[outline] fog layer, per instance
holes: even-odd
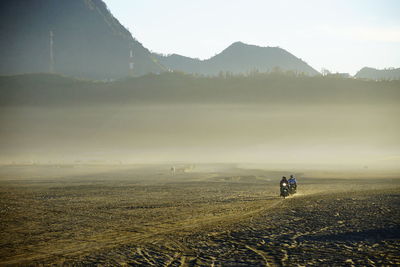
[[[398,136],[400,128],[398,121],[400,113],[399,107],[392,105],[379,106],[359,105],[289,105],[282,103],[273,105],[187,105],[153,105],[81,107],[7,107],[1,109],[1,133],[0,146],[3,163],[14,161],[45,163],[65,162],[70,163],[146,163],[183,161],[188,162],[244,162],[274,164],[314,166],[322,164],[329,165],[395,167],[399,162],[399,154],[400,148]]]

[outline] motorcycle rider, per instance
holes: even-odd
[[[286,177],[284,176],[283,176],[280,182],[280,191],[282,196],[283,194],[283,188],[288,186],[288,181]]]
[[[288,181],[289,186],[294,188],[295,191],[297,188],[297,181],[295,177],[293,176],[295,175],[290,175],[290,177]]]

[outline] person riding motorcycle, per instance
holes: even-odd
[[[283,192],[284,188],[288,188],[288,181],[286,177],[284,176],[283,176],[280,182],[280,188],[281,196],[283,196]]]
[[[295,177],[293,176],[295,175],[290,175],[290,177],[288,181],[289,186],[293,188],[295,191],[297,188],[297,181]]]

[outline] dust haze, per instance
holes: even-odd
[[[398,122],[400,111],[397,105],[317,105],[287,104],[283,102],[265,105],[233,104],[219,104],[137,105],[74,107],[3,107],[1,113],[1,132],[0,147],[3,152],[1,159],[3,164],[19,163],[53,164],[91,163],[116,164],[185,162],[190,163],[244,163],[263,164],[268,168],[290,167],[314,169],[322,166],[335,168],[339,166],[367,171],[369,169],[392,170],[399,166],[400,155],[398,134],[400,129]]]

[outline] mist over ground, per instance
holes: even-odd
[[[2,98],[1,113],[0,148],[3,152],[0,160],[4,164],[17,163],[55,164],[94,163],[105,164],[164,163],[188,162],[193,163],[228,162],[257,164],[271,168],[336,168],[368,170],[396,170],[400,163],[399,114],[400,87],[398,81],[365,81],[335,77],[310,77],[285,74],[263,74],[255,73],[253,77],[224,75],[219,77],[199,77],[175,73],[168,73],[110,82],[93,82],[52,75],[29,75],[2,77],[0,83]]]

